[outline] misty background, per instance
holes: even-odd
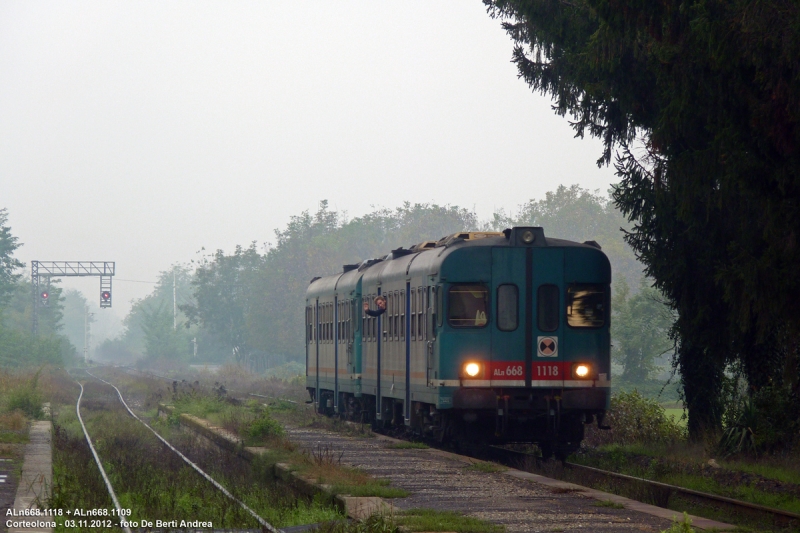
[[[22,245],[13,254],[29,268],[31,260],[115,260],[112,309],[99,309],[99,279],[62,278],[56,296],[63,317],[52,317],[53,332],[66,337],[82,357],[86,322],[91,323],[90,356],[119,360],[196,357],[210,362],[255,355],[280,363],[297,359],[303,344],[293,333],[300,311],[268,324],[257,321],[274,302],[298,297],[310,277],[334,272],[340,265],[464,229],[499,229],[517,222],[541,224],[549,236],[600,241],[634,296],[639,290],[641,270],[618,229],[626,223],[607,201],[614,169],[596,167],[602,144],[595,139],[575,139],[568,122],[552,112],[550,99],[530,92],[511,60],[513,42],[479,2],[342,2],[335,3],[107,2],[0,3],[0,208],[7,208],[7,226]],[[230,282],[224,276],[249,276],[247,294],[270,296],[256,307],[252,302],[199,302],[198,272],[207,272],[206,287]],[[205,313],[217,305],[239,314],[241,331],[222,334]],[[24,296],[17,296],[20,327],[24,322]],[[319,248],[294,245],[309,236]],[[273,275],[277,264],[292,281]],[[173,328],[173,274],[177,309]]]

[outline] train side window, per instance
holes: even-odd
[[[399,295],[398,304],[400,308],[399,311],[399,321],[400,325],[399,330],[399,336],[400,340],[405,340],[406,322],[406,312],[407,306],[405,290],[400,290]]]
[[[393,295],[393,313],[392,320],[393,324],[392,329],[392,333],[389,335],[395,340],[397,340],[399,333],[399,301],[398,292],[394,290]]]
[[[538,330],[545,332],[552,332],[557,330],[559,326],[559,288],[555,285],[548,284],[539,286],[537,293],[537,314]]]
[[[488,321],[489,303],[488,291],[486,286],[482,284],[454,284],[448,290],[448,322],[452,327],[467,328],[485,327]]]
[[[441,287],[434,287],[433,290],[434,291],[435,307],[434,311],[436,320],[436,326],[441,327],[443,323],[444,301],[444,296],[443,291]],[[430,335],[435,337],[435,332],[430,332]]]
[[[365,325],[364,330],[365,328],[366,341],[372,341],[372,317],[365,314]],[[368,295],[363,298],[366,298],[366,301],[370,301],[371,295]],[[363,302],[362,305],[363,307]]]
[[[605,324],[606,316],[606,295],[604,286],[599,284],[570,284],[567,289],[566,308],[567,306],[567,322],[569,326],[579,328],[596,328],[601,327]]]
[[[511,284],[503,284],[498,286],[497,291],[497,326],[500,331],[513,331],[517,329],[519,320],[519,295],[518,286]]]
[[[408,319],[410,322],[410,340],[416,340],[416,335],[417,299],[416,289],[409,289],[410,307],[410,315]]]
[[[375,341],[376,341],[378,334],[378,326],[379,318],[377,317],[371,317],[371,329],[372,335],[371,335],[373,343]]]
[[[394,327],[393,314],[394,316],[394,299],[393,294],[390,292],[386,294],[387,298],[387,310],[384,314],[386,317],[386,324],[384,324],[384,331],[387,335],[387,340],[391,341],[393,337]]]
[[[358,314],[357,301],[359,301],[355,298],[350,300],[350,308],[351,330],[351,334],[350,339],[354,341],[356,336],[359,332],[359,328],[360,322],[358,319]]]
[[[425,340],[427,337],[425,333],[425,317],[428,316],[428,305],[425,296],[426,291],[425,287],[419,287],[419,326],[417,330],[419,333],[421,339]]]
[[[346,300],[343,305],[343,309],[345,314],[345,331],[344,340],[347,341],[351,340],[352,325],[351,314],[350,316],[351,304],[350,306],[351,300]]]

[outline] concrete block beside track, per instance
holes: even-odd
[[[29,442],[25,447],[23,465],[13,507],[17,512],[32,509],[43,509],[50,498],[50,492],[52,485],[52,425],[50,421],[34,421],[30,429]],[[52,533],[53,529],[45,527],[9,527],[9,533]],[[4,517],[4,522],[10,519],[16,522],[51,522],[55,520],[51,517],[20,516],[16,517]]]
[[[397,512],[396,508],[381,498],[377,497],[358,497],[334,494],[330,485],[317,483],[314,479],[303,476],[296,471],[292,465],[284,463],[276,463],[273,471],[275,478],[299,493],[312,498],[321,496],[326,500],[336,506],[347,516],[353,519],[364,519],[375,513],[390,514]],[[263,447],[245,447],[238,437],[225,429],[214,425],[208,421],[192,415],[181,414],[179,418],[180,423],[196,431],[224,449],[237,453],[247,460],[251,461],[269,450]],[[161,404],[159,410],[169,414],[174,413],[174,407]]]

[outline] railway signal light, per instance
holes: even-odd
[[[49,293],[46,289],[40,293],[40,302],[43,307],[49,306]]]
[[[100,297],[101,295],[101,305],[105,303],[110,305],[111,299],[111,292],[109,291],[102,291]]]

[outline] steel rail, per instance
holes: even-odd
[[[237,498],[196,464],[178,450],[135,414],[128,406],[118,388],[113,384],[86,371],[87,374],[100,381],[114,388],[117,393],[120,400],[131,416],[142,424],[154,434],[157,438],[174,452],[190,466],[202,476],[211,483],[227,497],[238,504],[263,526],[269,533],[281,533],[281,531],[270,524],[243,502]]]
[[[704,499],[713,502],[723,503],[733,506],[749,509],[778,517],[795,521],[800,521],[800,514],[752,503],[723,496],[699,491],[665,483],[588,466],[564,461],[563,466],[573,470],[589,472],[600,475],[643,484],[648,486],[661,488],[677,493]],[[498,446],[489,446],[494,450],[510,456],[517,456],[534,457],[538,463],[542,459],[525,452],[511,450]]]
[[[120,520],[124,519],[121,507],[108,477],[104,469],[97,453],[94,447],[86,427],[82,419],[80,412],[80,405],[84,391],[83,383],[75,381],[79,384],[81,391],[76,406],[76,410],[78,418],[91,451],[103,479],[117,511]],[[132,533],[131,530],[128,526],[124,526],[123,529],[126,533]]]
[[[588,471],[630,481],[635,481],[689,495],[699,497],[713,501],[718,501],[767,513],[784,516],[796,520],[800,520],[800,514],[752,503],[723,496],[699,491],[665,483],[596,468],[569,462],[564,462],[565,466],[574,469]]]

